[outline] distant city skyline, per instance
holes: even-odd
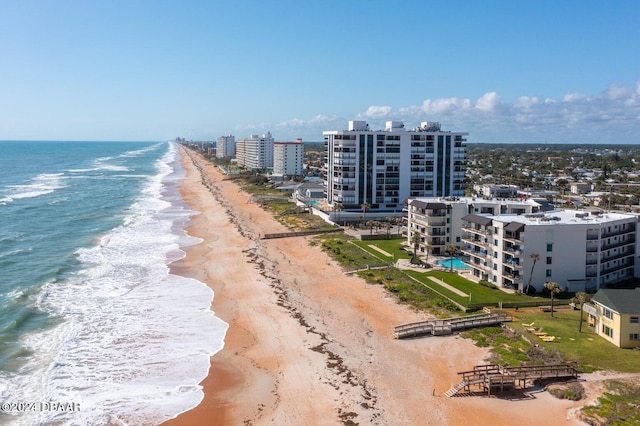
[[[299,2],[288,0],[272,2],[241,0],[234,2],[186,1],[182,2],[122,1],[99,2],[28,0],[2,3],[0,17],[3,66],[0,70],[0,140],[169,140],[179,136],[191,140],[212,140],[232,133],[237,139],[271,132],[276,141],[322,141],[325,130],[343,130],[348,120],[366,120],[372,129],[382,129],[388,120],[403,121],[408,130],[427,120],[440,122],[444,130],[469,133],[469,143],[581,143],[640,144],[640,57],[638,53],[640,2],[550,1],[464,1],[440,2],[409,0],[400,2],[335,0]]]

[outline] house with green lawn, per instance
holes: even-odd
[[[640,347],[640,288],[632,289],[610,289],[601,289],[593,296],[592,301],[594,308],[585,310],[588,314],[588,324],[595,328],[596,333],[620,348],[633,348]]]

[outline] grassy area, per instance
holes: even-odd
[[[361,268],[365,268],[369,265],[381,263],[381,259],[363,250],[356,245],[350,243],[353,239],[352,237],[342,234],[328,236],[324,235],[315,238],[321,242],[322,249],[329,253],[334,259],[340,262],[345,266],[355,269]]]
[[[375,256],[383,258],[387,261],[391,262],[395,260],[404,259],[410,259],[412,255],[405,250],[404,251],[403,246],[404,239],[395,239],[391,240],[380,240],[366,241],[354,240],[352,243]],[[379,251],[371,247],[372,245],[390,254],[392,256],[386,256]]]
[[[383,284],[386,290],[395,295],[397,299],[400,303],[407,304],[418,310],[429,312],[441,317],[450,317],[452,313],[458,311],[457,306],[428,287],[421,284],[413,280],[402,271],[394,267],[367,270],[358,272],[358,275],[370,283],[379,284]]]
[[[471,304],[493,304],[501,302],[521,302],[535,300],[546,300],[542,298],[533,297],[522,295],[506,293],[497,288],[487,287],[478,284],[469,280],[458,274],[445,271],[433,270],[422,272],[409,270],[405,272],[415,279],[434,290],[443,294],[458,303],[464,306]],[[430,275],[454,287],[467,295],[465,297],[453,292],[429,279]]]
[[[581,414],[584,420],[589,420],[589,424],[614,425],[640,425],[640,410],[638,410],[638,401],[640,401],[640,387],[635,383],[631,381],[621,380],[610,380],[605,382],[607,388],[607,392],[599,398],[595,406],[586,406],[581,409]]]
[[[571,310],[561,310],[555,312],[553,318],[550,313],[534,312],[517,312],[516,317],[521,320],[510,324],[513,328],[521,331],[523,335],[533,342],[550,349],[556,350],[562,353],[567,360],[577,361],[585,372],[597,370],[609,370],[633,373],[640,373],[640,352],[629,349],[620,349],[599,336],[583,322],[581,334],[579,330],[580,312]],[[557,338],[552,342],[544,342],[530,332],[524,329],[523,323],[533,323],[533,327]]]

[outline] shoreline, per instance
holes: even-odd
[[[310,246],[308,236],[260,241],[259,234],[287,230],[258,205],[248,203],[249,194],[243,193],[216,168],[197,154],[180,147],[181,161],[186,173],[179,186],[184,201],[197,212],[187,230],[189,235],[203,239],[202,243],[187,248],[185,258],[172,267],[172,273],[195,278],[214,289],[212,311],[229,325],[223,349],[212,357],[208,376],[202,383],[205,398],[198,406],[163,424],[167,425],[238,424],[414,424],[536,424],[545,423],[582,424],[569,414],[580,403],[558,400],[543,391],[521,402],[498,398],[446,398],[442,394],[460,380],[457,373],[483,363],[489,352],[458,336],[418,339],[402,341],[393,339],[392,330],[394,325],[425,319],[426,315],[399,304],[379,286],[367,284],[358,277],[350,277],[318,247]],[[190,155],[199,163],[196,168]]]

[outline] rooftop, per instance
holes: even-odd
[[[637,218],[637,216],[632,214],[616,213],[605,213],[569,210],[557,210],[545,212],[519,215],[507,214],[509,215],[496,215],[491,218],[503,222],[511,222],[515,220],[526,225],[534,225],[574,224],[578,223],[587,224],[606,223],[621,220],[627,220],[631,218]]]
[[[604,306],[621,314],[636,314],[640,313],[640,288],[634,289],[601,289],[593,296],[592,301],[596,302]]]

